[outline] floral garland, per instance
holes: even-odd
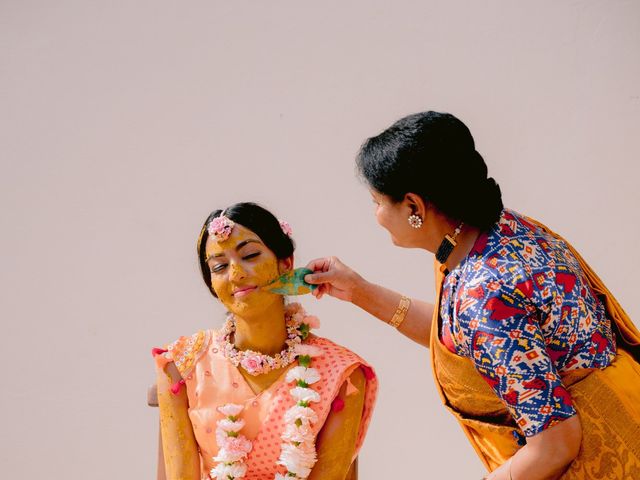
[[[252,449],[252,442],[247,439],[244,435],[238,434],[246,422],[238,417],[244,407],[236,404],[226,404],[216,409],[226,417],[217,422],[216,438],[219,448],[218,455],[213,459],[219,463],[210,471],[210,477],[222,480],[243,478],[246,473],[247,467],[244,461]]]
[[[229,315],[218,335],[217,341],[225,357],[236,367],[241,366],[251,375],[258,375],[267,373],[274,370],[286,367],[294,361],[297,355],[296,348],[308,335],[311,329],[319,327],[319,320],[314,316],[307,316],[299,303],[292,303],[285,306],[285,318],[287,333],[286,348],[273,356],[250,350],[239,351],[230,340],[236,328],[233,315]]]
[[[290,369],[286,374],[285,381],[296,385],[290,391],[291,396],[296,400],[296,404],[284,413],[285,428],[281,437],[282,441],[281,453],[276,464],[284,466],[287,470],[286,474],[276,474],[273,480],[307,479],[317,459],[313,426],[318,420],[317,415],[310,405],[321,400],[319,393],[309,387],[321,379],[319,371],[311,367],[312,359],[322,354],[321,349],[311,345],[302,344],[309,334],[311,328],[319,327],[318,317],[306,316],[299,304],[289,304],[286,309],[287,329],[293,344],[280,354],[280,359],[288,359],[291,354],[290,363],[297,358],[299,365]],[[221,480],[234,480],[243,478],[246,474],[247,468],[245,461],[252,448],[252,442],[239,433],[245,423],[239,416],[244,407],[236,404],[227,404],[217,408],[225,417],[217,422],[216,437],[219,448],[218,454],[213,460],[219,462],[210,472],[210,478]],[[255,371],[268,368],[266,371],[282,367],[270,367],[273,363],[263,358],[268,356],[252,351],[253,356],[240,358],[242,351],[228,359],[237,366],[241,365],[246,369],[243,363],[253,357],[258,365],[248,365]],[[219,336],[219,339],[228,341],[230,334]],[[282,355],[285,351],[290,353]]]
[[[315,444],[315,438],[312,427],[318,420],[317,415],[309,404],[320,401],[320,394],[309,386],[321,380],[320,374],[316,369],[311,368],[312,358],[321,355],[321,350],[317,347],[309,345],[300,345],[297,349],[299,366],[293,368],[287,372],[286,379],[287,383],[295,382],[295,387],[289,391],[292,397],[296,400],[296,404],[285,412],[285,429],[281,437],[283,441],[280,456],[277,463],[287,468],[287,473],[283,475],[277,473],[274,480],[287,480],[293,478],[307,479],[317,459]]]

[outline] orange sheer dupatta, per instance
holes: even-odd
[[[583,431],[583,440],[580,452],[562,479],[609,478],[640,478],[640,333],[627,314],[595,273],[576,251],[568,246],[578,260],[596,294],[601,298],[616,329],[619,350],[613,364],[603,370],[580,370],[569,372],[563,376],[563,382],[569,391],[580,417]],[[519,449],[518,438],[522,438],[522,433],[504,405],[478,373],[470,360],[453,354],[440,342],[439,301],[445,274],[445,267],[436,262],[437,307],[434,313],[430,343],[434,377],[442,400],[447,409],[455,416],[479,457],[490,472],[510,458]],[[527,220],[559,239],[559,236],[534,220]]]

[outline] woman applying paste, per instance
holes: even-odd
[[[264,288],[292,269],[294,248],[290,227],[256,204],[240,203],[223,210],[216,210],[207,218],[198,241],[197,252],[203,279],[210,291],[230,312],[221,330],[203,330],[191,336],[182,337],[163,349],[154,349],[158,375],[158,389],[164,457],[168,479],[244,479],[251,480],[296,479],[345,479],[364,439],[375,400],[377,381],[371,368],[354,353],[326,339],[309,334],[309,330],[318,326],[318,318],[306,314],[299,304],[285,302],[283,297]]]
[[[456,417],[493,480],[615,478],[640,478],[640,367],[638,363],[640,333],[594,272],[566,241],[539,223],[503,206],[499,186],[487,174],[487,168],[466,125],[449,113],[427,112],[405,117],[363,144],[357,160],[359,171],[369,187],[375,205],[377,222],[389,232],[395,246],[424,249],[436,255],[437,305],[409,298],[366,280],[335,257],[317,259],[307,266],[316,272],[305,280],[320,287],[313,294],[320,298],[325,294],[349,301],[396,328],[408,338],[431,349],[433,373],[445,407]]]

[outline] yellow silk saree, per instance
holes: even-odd
[[[602,300],[616,332],[618,348],[615,361],[604,369],[585,369],[568,372],[561,378],[571,395],[582,425],[583,437],[580,453],[563,475],[562,479],[640,479],[640,333],[623,309],[596,274],[573,248],[569,247],[580,263],[592,288]],[[433,373],[443,403],[459,422],[479,457],[488,470],[493,470],[510,458],[521,446],[517,440],[524,438],[505,406],[479,374],[470,360],[452,353],[440,341],[439,305],[434,312],[430,342]],[[436,280],[438,305],[446,269],[442,265],[436,264]],[[552,235],[559,236],[537,222],[527,219]]]

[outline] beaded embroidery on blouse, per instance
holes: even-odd
[[[172,359],[181,375],[185,377],[193,367],[208,345],[210,336],[209,331],[202,330],[190,336],[183,336],[166,347],[168,351],[165,355],[167,358]]]

